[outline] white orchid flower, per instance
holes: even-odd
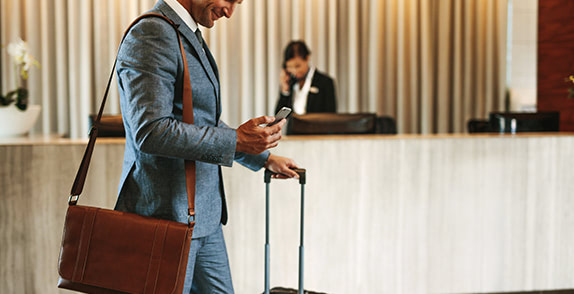
[[[16,107],[23,111],[26,110],[28,102],[28,92],[24,80],[28,79],[28,73],[32,66],[40,67],[39,63],[33,56],[28,53],[28,44],[20,38],[16,41],[11,43],[7,46],[7,53],[12,57],[14,65],[14,73],[21,78],[14,78],[15,90],[11,91],[5,96],[0,92],[0,106],[6,106],[15,103]]]
[[[15,63],[19,65],[23,63],[26,53],[27,55],[28,48],[27,44],[21,38],[17,41],[9,44],[7,48],[8,54],[12,56],[14,59]]]
[[[16,66],[21,66],[20,75],[25,81],[28,77],[28,72],[33,65],[39,67],[39,63],[33,56],[28,53],[28,46],[26,42],[20,39],[15,42],[9,44],[7,48],[8,53],[13,57]]]

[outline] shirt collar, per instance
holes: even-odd
[[[176,12],[176,13],[190,29],[194,32],[198,29],[198,25],[187,10],[176,0],[164,0],[166,4]]]

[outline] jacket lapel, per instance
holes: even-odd
[[[219,83],[219,75],[217,65],[208,47],[206,45],[205,48],[207,55],[209,61],[211,65],[213,70],[214,70],[216,77]]]
[[[219,122],[222,110],[221,107],[221,100],[219,94],[220,90],[219,85],[219,75],[217,65],[207,45],[205,45],[205,51],[207,54],[208,59],[211,65],[211,69],[213,69],[215,73],[215,75],[217,79],[217,85],[216,92],[217,96],[216,103],[217,110],[216,115],[216,124],[220,125],[219,124]]]

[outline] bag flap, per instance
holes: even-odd
[[[62,278],[69,281],[103,288],[132,293],[174,293],[179,285],[183,286],[187,261],[193,228],[185,224],[142,216],[130,213],[84,206],[72,205],[68,209],[65,222],[59,264],[59,273]]]

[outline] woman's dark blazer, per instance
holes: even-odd
[[[326,75],[318,71],[315,71],[310,87],[318,89],[318,93],[313,93],[309,91],[306,108],[306,113],[332,112],[336,112],[336,97],[333,79]],[[291,88],[290,95],[284,95],[281,93],[276,107],[275,114],[283,107],[293,108],[293,92]]]

